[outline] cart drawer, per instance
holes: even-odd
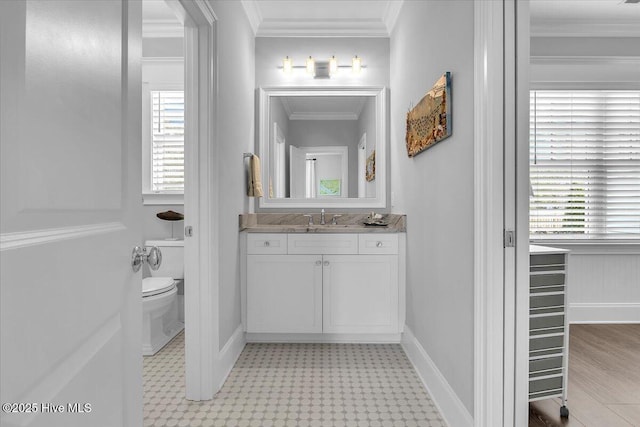
[[[555,356],[551,357],[529,361],[529,366],[530,378],[538,376],[558,374],[562,374],[563,364],[563,356]]]
[[[530,308],[532,309],[550,307],[555,307],[564,306],[564,293],[557,293],[559,294],[543,295],[532,295],[530,298]]]
[[[530,255],[530,266],[550,265],[554,265],[565,264],[565,254],[545,254],[543,255]]]
[[[529,346],[530,352],[549,349],[561,349],[564,344],[564,335],[553,335],[555,336],[535,337],[530,338],[530,344]]]
[[[546,329],[555,328],[564,328],[564,314],[559,314],[555,315],[538,317],[534,317],[530,318],[530,323],[529,327],[530,331],[542,330]]]
[[[550,286],[565,285],[565,273],[556,273],[554,274],[535,274],[530,276],[530,287],[533,288]]]
[[[556,377],[536,379],[529,380],[529,392],[530,394],[562,389],[563,385],[563,378],[561,375]]]

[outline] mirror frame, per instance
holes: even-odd
[[[387,208],[387,155],[389,148],[387,133],[387,120],[386,87],[324,87],[320,88],[306,87],[265,88],[261,87],[259,91],[258,115],[259,119],[259,154],[262,164],[262,179],[265,196],[259,199],[259,208],[275,208],[280,209],[291,208]],[[270,150],[269,145],[270,133],[270,104],[271,98],[284,96],[370,96],[375,98],[376,118],[376,170],[375,183],[376,197],[368,198],[351,197],[347,198],[324,198],[308,199],[268,198],[268,182]]]

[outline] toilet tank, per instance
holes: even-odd
[[[160,250],[162,254],[162,261],[158,270],[150,270],[151,276],[156,277],[170,277],[174,279],[184,279],[184,240],[159,240],[149,240],[145,242],[145,246],[157,246]]]

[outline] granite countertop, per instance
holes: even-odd
[[[392,214],[384,214],[383,219],[389,224],[385,226],[373,226],[363,225],[370,215],[367,214],[354,214],[326,213],[326,219],[327,225],[320,225],[320,213],[313,214],[314,225],[308,225],[308,218],[301,213],[259,213],[255,214],[242,214],[239,218],[240,231],[255,233],[397,233],[406,231],[406,215]],[[332,215],[343,215],[337,219],[338,225],[330,225]]]

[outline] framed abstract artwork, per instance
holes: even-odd
[[[436,82],[433,86],[414,108],[407,113],[406,130],[406,144],[408,156],[413,157],[423,151],[431,147],[440,141],[450,136],[452,132],[451,101],[451,72],[445,72]]]

